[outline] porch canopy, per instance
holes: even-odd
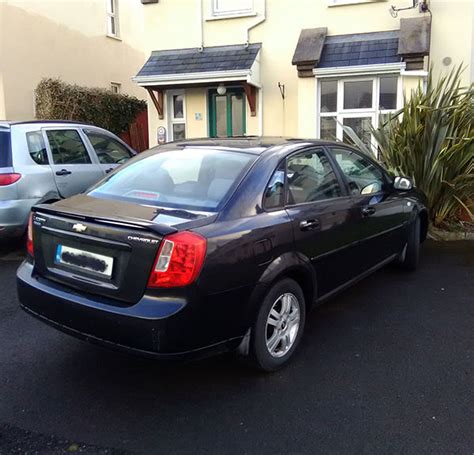
[[[252,116],[256,115],[256,89],[261,87],[260,82],[260,69],[259,54],[261,47],[261,42],[247,45],[234,45],[207,47],[202,49],[193,48],[153,51],[150,57],[143,67],[133,79],[140,86],[147,90],[157,110],[160,119],[164,118],[163,105],[163,90],[170,89],[205,86],[216,86],[220,84],[231,85],[238,84],[244,88]]]

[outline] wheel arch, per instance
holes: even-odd
[[[297,282],[302,289],[305,299],[306,308],[309,309],[317,298],[317,285],[316,274],[309,259],[300,253],[296,252],[288,252],[274,259],[269,263],[260,277],[250,297],[249,314],[250,322],[258,310],[260,303],[270,288],[277,282],[285,278],[290,278]]]

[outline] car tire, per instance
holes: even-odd
[[[399,263],[400,267],[404,270],[409,271],[413,271],[417,269],[419,261],[420,251],[420,241],[421,227],[420,218],[417,216],[415,220],[411,225],[407,241],[405,253],[403,259]]]
[[[268,372],[275,371],[284,366],[293,355],[301,339],[304,329],[306,312],[304,295],[301,288],[296,281],[288,278],[279,281],[270,288],[263,301],[252,329],[250,343],[250,358],[253,364],[260,370]]]

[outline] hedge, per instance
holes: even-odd
[[[90,88],[66,83],[58,79],[45,78],[39,83],[35,90],[36,118],[47,120],[71,120],[95,125],[106,129],[118,135],[127,130],[129,126],[146,107],[146,102],[135,97],[121,94],[115,94],[108,90],[100,88]]]

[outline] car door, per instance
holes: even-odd
[[[91,186],[104,176],[104,173],[97,161],[95,157],[91,156],[82,138],[78,129],[69,127],[62,128],[44,128],[43,133],[48,152],[50,165],[52,169],[57,187],[61,196],[65,198],[81,192]]]
[[[408,216],[404,207],[405,203],[392,188],[391,180],[382,168],[368,157],[353,149],[341,146],[331,146],[330,154],[342,173],[357,210],[355,214],[357,218],[356,228],[361,233],[359,253],[365,260],[365,269],[376,265],[401,251],[403,247],[403,240],[402,229]]]
[[[295,245],[296,249],[310,259],[317,275],[319,296],[326,294],[345,283],[358,274],[360,269],[356,252],[358,238],[353,226],[353,221],[351,215],[353,200],[348,194],[342,182],[335,172],[325,152],[322,147],[315,147],[295,154],[289,157],[286,164],[286,209],[292,221]]]
[[[111,136],[102,132],[92,129],[84,129],[83,131],[96,155],[102,169],[105,173],[109,173],[114,169],[128,160],[135,155],[127,146]]]

